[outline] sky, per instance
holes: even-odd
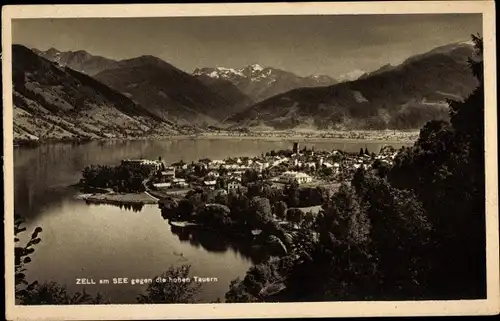
[[[470,40],[470,34],[482,32],[482,18],[480,14],[440,14],[372,15],[263,16],[215,17],[108,18],[20,19],[12,20],[12,42],[45,51],[52,47],[62,51],[73,50],[85,50],[92,54],[118,60],[150,55],[158,57],[187,72],[192,72],[196,67],[215,67],[240,68],[254,63],[290,71],[302,76],[315,75],[327,75],[338,78],[364,71],[372,71],[388,63],[397,64],[412,55],[422,53],[441,45]]]

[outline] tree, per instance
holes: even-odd
[[[99,293],[93,296],[86,292],[85,289],[81,292],[77,292],[72,295],[67,292],[66,288],[54,282],[48,282],[40,285],[36,284],[32,289],[28,290],[23,297],[22,304],[29,305],[66,305],[89,304],[108,304],[111,302],[105,297]]]
[[[224,176],[227,175],[228,171],[225,167],[222,166],[224,165],[220,165],[219,168],[218,172],[220,176]]]
[[[303,213],[300,209],[296,208],[289,208],[287,212],[287,220],[295,224],[299,224],[302,221],[303,217]]]
[[[309,229],[316,227],[314,225],[316,219],[315,215],[312,212],[308,211],[310,212],[306,212],[303,216],[302,224],[304,228]]]
[[[230,289],[226,294],[226,302],[258,302],[275,301],[276,294],[282,291],[286,288],[283,282],[288,273],[289,265],[285,264],[286,259],[280,259],[272,257],[267,260],[250,268],[247,272],[245,277],[241,282],[239,278],[231,282]]]
[[[214,203],[220,204],[223,205],[227,205],[228,203],[228,196],[226,191],[224,190],[220,191],[217,191],[217,192],[214,199]]]
[[[225,177],[221,177],[219,176],[216,181],[216,183],[215,188],[218,189],[226,189],[227,187],[227,183],[226,179],[223,178]]]
[[[258,173],[256,170],[252,169],[248,169],[243,173],[242,180],[243,184],[246,184],[256,182],[258,181]]]
[[[379,176],[383,178],[387,177],[390,171],[390,165],[385,162],[380,161],[382,160],[377,159],[373,162],[372,167],[372,169],[376,171]]]
[[[370,221],[366,214],[362,209],[354,190],[344,183],[335,195],[329,200],[323,204],[323,209],[320,213],[318,220],[318,225],[320,233],[320,239],[323,245],[327,248],[332,248],[338,245],[354,246],[369,242],[369,235],[371,227]]]
[[[433,291],[437,296],[449,298],[480,298],[486,296],[485,207],[485,186],[484,131],[484,94],[482,48],[482,38],[472,35],[475,46],[475,56],[469,59],[470,66],[480,85],[463,101],[448,100],[450,108],[450,122],[429,122],[422,128],[419,138],[413,147],[407,149],[398,156],[392,169],[388,176],[392,184],[401,188],[413,190],[429,214],[429,219],[434,227],[432,255],[430,259],[434,267],[429,283]]]
[[[286,199],[287,205],[290,207],[296,207],[300,205],[300,195],[299,186],[298,182],[294,181],[292,183],[287,185],[284,190],[284,194]]]
[[[242,303],[257,302],[259,301],[256,297],[249,293],[247,291],[241,279],[239,277],[233,280],[232,280],[229,287],[229,291],[225,295],[225,299],[226,303]]]
[[[322,167],[320,172],[320,176],[321,175],[325,177],[328,177],[333,175],[333,169],[330,167]]]
[[[178,202],[172,198],[168,198],[163,200],[160,202],[160,207],[162,216],[164,219],[173,218],[177,215],[178,207]]]
[[[359,156],[363,156],[364,155],[364,151],[362,147],[361,149],[360,147]]]
[[[276,216],[281,219],[286,219],[287,205],[284,201],[277,201],[279,202],[275,203],[274,210]]]
[[[277,236],[273,234],[269,234],[267,238],[266,243],[265,243],[270,253],[277,255],[286,255],[288,252],[287,245]]]
[[[250,201],[247,196],[237,193],[239,194],[230,194],[228,198],[228,206],[230,209],[230,215],[232,220],[241,224],[245,224],[250,216]]]
[[[210,204],[205,207],[198,215],[198,219],[209,226],[216,227],[226,227],[231,225],[232,223],[230,216],[230,210],[227,206],[219,204]]]
[[[365,299],[372,295],[377,283],[374,279],[375,263],[370,252],[370,222],[363,210],[353,189],[344,183],[339,191],[323,204],[323,209],[318,215],[316,224],[319,234],[319,243],[308,241],[305,259],[294,266],[287,285],[294,300],[312,301],[358,299]],[[308,236],[301,230],[302,238],[311,240],[312,235]]]
[[[190,273],[191,265],[183,265],[179,267],[175,267],[171,266],[168,270],[164,272],[159,276],[153,278],[153,282],[149,284],[146,290],[146,294],[142,294],[137,297],[137,302],[140,303],[150,304],[157,303],[196,303],[195,297],[201,291],[201,283],[181,281],[175,283],[174,280],[185,280],[190,278]],[[158,279],[161,282],[157,282]]]
[[[41,240],[38,236],[42,231],[42,227],[37,227],[33,232],[30,239],[26,245],[21,246],[17,245],[20,241],[18,237],[20,233],[26,231],[26,227],[21,226],[26,222],[20,215],[14,215],[14,230],[16,247],[15,248],[15,295],[16,299],[23,299],[29,292],[31,290],[37,286],[38,282],[34,282],[28,285],[25,274],[27,264],[31,263],[31,258],[29,255],[33,254],[35,250],[34,250],[33,246],[41,242]]]
[[[250,198],[252,198],[256,196],[262,196],[263,194],[263,187],[264,187],[263,183],[259,181],[254,181],[256,182],[249,182],[247,185],[247,196]]]
[[[182,220],[187,220],[191,218],[195,210],[195,208],[193,204],[190,200],[186,199],[183,199],[179,201],[177,209],[177,217]]]
[[[388,298],[407,297],[419,297],[423,288],[427,281],[429,271],[428,256],[432,226],[429,222],[427,214],[421,203],[411,191],[394,188],[385,180],[371,173],[361,173],[357,179],[356,190],[364,205],[372,226],[371,237],[379,259],[379,268],[382,294]]]
[[[262,228],[267,222],[272,221],[272,212],[269,200],[263,197],[253,197],[250,203],[250,215],[248,219],[249,223],[255,228]]]

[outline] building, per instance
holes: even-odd
[[[174,185],[173,186],[177,188],[185,188],[189,187],[189,184],[183,181],[178,182],[174,183]]]
[[[214,189],[216,184],[216,180],[205,180],[204,182],[204,186],[205,186],[211,189]]]
[[[168,179],[175,178],[175,167],[171,166],[170,167],[166,167],[161,173],[161,176],[164,178]]]
[[[205,176],[213,178],[217,178],[221,175],[217,172],[215,171],[211,171]]]
[[[298,142],[294,142],[293,145],[293,152],[294,154],[298,154],[299,152],[299,144]]]
[[[312,181],[312,177],[307,174],[300,172],[291,171],[287,171],[281,175],[279,181],[286,184],[290,184],[294,182],[294,181],[300,184],[308,183]]]
[[[169,188],[173,185],[169,182],[163,182],[161,183],[155,183],[152,185],[156,188]]]
[[[185,188],[189,186],[188,182],[187,184],[185,180],[186,179],[180,178],[172,178],[170,181],[172,187],[179,188]]]
[[[174,169],[186,169],[188,168],[188,164],[181,160],[181,161],[174,163],[172,163],[170,167],[174,167]]]
[[[162,169],[163,162],[157,160],[137,159],[125,159],[123,160],[122,161],[122,165],[128,167],[137,169],[142,167],[144,168],[148,168],[153,171],[157,171]]]
[[[259,172],[263,172],[261,171],[263,170],[265,166],[263,165],[265,164],[258,161],[257,161],[253,163],[248,167],[251,169],[255,170]]]
[[[228,192],[235,190],[237,190],[241,187],[241,183],[237,180],[235,179],[231,179],[227,184],[227,188]]]

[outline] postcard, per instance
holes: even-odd
[[[484,315],[500,313],[499,286],[495,10],[493,1],[382,2],[69,5],[4,6],[2,13],[2,57],[3,79],[6,298],[7,320],[98,320],[460,315]]]

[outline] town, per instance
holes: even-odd
[[[157,160],[145,159],[124,159],[119,166],[97,165],[90,165],[83,170],[80,182],[83,191],[90,191],[84,198],[88,203],[105,203],[119,205],[141,206],[145,204],[163,203],[167,200],[181,200],[189,197],[190,193],[201,192],[207,195],[221,195],[238,194],[251,195],[257,193],[248,193],[248,189],[259,185],[280,192],[292,187],[302,192],[297,203],[307,208],[318,206],[321,198],[313,195],[337,191],[342,182],[349,184],[356,170],[375,168],[380,172],[390,167],[398,152],[393,146],[385,146],[376,154],[365,149],[360,149],[359,153],[351,153],[338,150],[326,151],[306,147],[301,148],[296,141],[288,150],[272,150],[255,157],[231,157],[222,160],[200,159],[195,162],[187,163],[182,160],[171,164],[166,164],[160,156]]]
[[[231,157],[221,160],[201,159],[195,162],[187,163],[182,160],[171,164],[166,164],[160,156],[157,160],[143,159],[124,159],[119,166],[91,165],[84,169],[80,183],[85,188],[98,188],[100,192],[88,195],[86,199],[88,203],[127,204],[141,208],[145,204],[158,204],[161,210],[161,214],[175,230],[211,229],[216,228],[218,232],[240,237],[247,237],[253,241],[267,242],[270,235],[296,231],[301,222],[312,221],[321,210],[324,203],[333,193],[337,192],[343,183],[349,184],[357,171],[375,169],[380,173],[388,171],[398,152],[392,146],[384,146],[377,154],[371,153],[365,148],[356,153],[351,153],[338,150],[320,151],[305,145],[302,149],[296,141],[288,150],[273,150],[255,157]]]
[[[315,151],[313,147],[308,149],[305,145],[301,150],[298,142],[293,144],[293,148],[289,150],[271,151],[256,157],[232,157],[221,160],[200,159],[196,162],[186,163],[182,161],[167,165],[161,158],[157,160],[123,160],[121,165],[137,168],[147,168],[151,174],[148,185],[155,195],[183,195],[193,188],[200,188],[214,190],[227,193],[243,189],[251,182],[260,181],[270,184],[273,188],[282,188],[288,184],[296,183],[302,187],[315,187],[319,186],[330,188],[351,179],[356,170],[361,167],[367,169],[377,166],[392,165],[393,160],[397,154],[397,150],[390,146],[383,147],[378,154],[370,153],[366,148],[358,153],[349,153],[337,150],[329,151]]]
[[[94,181],[101,186],[114,191],[104,196],[113,199],[117,197],[139,196],[156,200],[162,216],[171,226],[173,232],[181,234],[200,229],[214,230],[236,241],[270,246],[261,246],[262,251],[277,251],[282,254],[287,252],[287,247],[277,241],[276,235],[287,238],[286,233],[294,233],[304,227],[311,229],[310,224],[322,209],[323,205],[330,196],[337,192],[343,183],[349,184],[357,171],[375,169],[380,173],[390,168],[398,152],[392,146],[385,146],[377,154],[371,153],[365,148],[356,153],[351,153],[338,150],[321,151],[305,146],[301,148],[296,141],[288,150],[273,150],[255,157],[230,157],[222,160],[200,159],[187,164],[183,160],[167,165],[160,156],[157,160],[143,159],[124,159],[118,167],[97,166],[97,168],[84,170],[83,181]]]

